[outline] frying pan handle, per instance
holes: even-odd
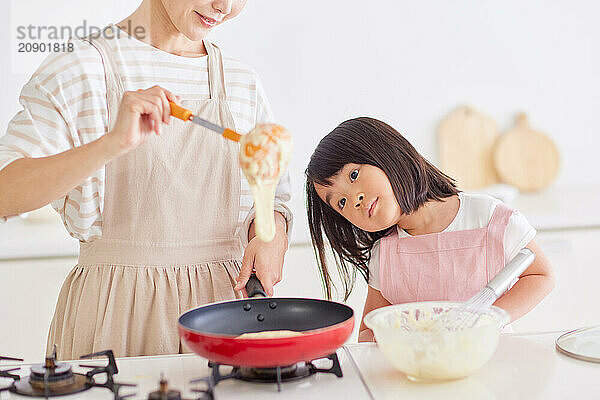
[[[257,296],[267,297],[263,287],[260,281],[254,272],[250,276],[248,281],[245,287],[247,294],[249,298]]]

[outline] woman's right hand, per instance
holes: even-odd
[[[113,128],[106,136],[116,147],[116,151],[119,155],[124,154],[138,147],[147,137],[153,133],[160,135],[162,123],[170,124],[170,108],[169,101],[175,102],[179,102],[179,97],[159,86],[153,86],[153,87],[143,90],[125,92],[120,103],[117,119]]]
[[[63,196],[112,159],[136,148],[152,133],[160,134],[160,127],[163,122],[168,124],[170,120],[170,108],[169,101],[178,102],[178,97],[158,86],[136,92],[126,92],[123,97],[114,127],[110,132],[96,140],[51,156],[35,158],[25,157],[14,161],[0,171],[0,218],[19,214],[39,208]]]

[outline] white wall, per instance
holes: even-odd
[[[561,153],[562,165],[556,184],[581,184],[600,181],[600,175],[592,166],[600,144],[598,111],[600,106],[600,27],[597,23],[600,5],[593,1],[446,0],[430,1],[378,1],[350,0],[320,1],[250,0],[241,16],[213,32],[212,38],[229,53],[253,66],[261,76],[279,122],[291,129],[295,139],[295,151],[290,170],[297,192],[293,205],[297,220],[294,240],[304,240],[307,236],[303,202],[303,172],[309,156],[320,138],[343,120],[357,115],[370,115],[384,119],[400,130],[426,157],[437,160],[435,129],[440,119],[458,105],[468,103],[494,118],[502,130],[509,128],[516,112],[524,111],[529,114],[531,124],[554,139]],[[14,42],[16,26],[22,24],[80,24],[84,17],[89,24],[101,25],[124,18],[139,3],[134,0],[106,0],[102,2],[87,0],[10,0],[11,13],[2,13],[0,51],[6,55],[0,60],[1,78],[0,120],[2,129],[17,109],[18,90],[41,59],[40,55],[17,59],[15,48],[9,46],[9,39]]]

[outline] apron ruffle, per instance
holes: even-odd
[[[240,293],[232,289],[241,264],[237,261],[178,266],[144,267],[114,265],[76,266],[68,275],[61,290],[48,340],[48,349],[57,344],[57,355],[60,360],[76,359],[83,355],[102,350],[112,349],[117,356],[133,356],[167,354],[187,352],[180,341],[178,333],[178,317],[188,310],[210,302],[228,300],[241,297]]]

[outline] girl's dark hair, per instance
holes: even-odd
[[[375,232],[367,232],[353,225],[318,197],[314,183],[331,187],[332,179],[347,163],[366,164],[380,168],[388,177],[396,199],[403,213],[410,215],[429,200],[438,201],[458,193],[454,180],[440,171],[419,154],[415,149],[402,135],[389,125],[376,119],[364,117],[344,121],[320,141],[311,158],[306,171],[307,182],[306,186],[308,221],[313,246],[319,267],[324,288],[328,299],[331,299],[332,280],[327,265],[323,234],[326,236],[332,249],[335,262],[344,286],[344,300],[348,299],[355,282],[357,269],[368,282],[369,275],[368,264],[374,243],[391,232],[394,226]]]

